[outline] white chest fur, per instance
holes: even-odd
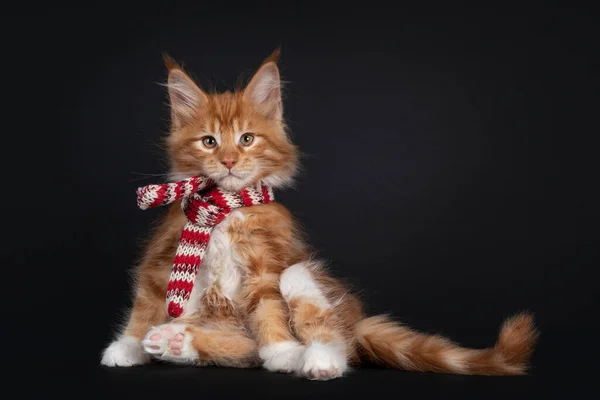
[[[199,310],[200,305],[200,298],[206,289],[212,286],[218,286],[222,294],[230,300],[234,298],[240,286],[242,278],[241,261],[237,255],[227,232],[231,222],[237,219],[244,219],[244,215],[238,211],[234,211],[212,230],[210,240],[205,254],[202,261],[190,298],[185,306],[182,316],[185,317],[190,315]]]

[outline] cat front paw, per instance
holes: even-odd
[[[264,368],[270,371],[288,373],[295,371],[301,366],[302,356],[306,347],[296,341],[282,341],[284,342],[275,343],[262,347],[259,351],[259,356],[263,362],[263,368]]]
[[[188,325],[172,323],[151,328],[142,342],[143,348],[145,352],[161,360],[177,363],[192,364],[198,360],[198,353],[192,345],[193,336],[186,329]]]
[[[149,355],[145,353],[139,340],[130,336],[123,336],[114,341],[104,350],[100,363],[105,366],[112,367],[129,367],[137,365],[142,365],[148,363],[151,359]]]
[[[303,357],[303,364],[299,371],[301,375],[311,380],[330,380],[336,378],[341,377],[347,369],[347,360],[346,353],[343,346],[338,346],[329,344],[325,344],[314,341],[307,348]]]

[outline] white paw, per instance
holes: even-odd
[[[151,328],[142,342],[143,350],[147,353],[161,360],[179,363],[194,363],[198,358],[198,354],[191,343],[193,338],[191,334],[186,331],[186,324],[165,324],[160,326]]]
[[[347,370],[347,362],[346,353],[343,346],[329,345],[314,341],[305,351],[303,359],[303,365],[300,371],[306,378],[313,380],[328,380],[340,377]]]
[[[285,341],[283,342],[275,343],[261,348],[259,351],[259,356],[263,362],[263,367],[269,371],[289,373],[298,370],[301,365],[302,358],[305,348],[303,345],[295,341]]]
[[[150,362],[150,356],[144,352],[141,344],[139,340],[130,336],[122,336],[122,337],[114,341],[105,349],[101,360],[101,364],[106,366],[113,367],[118,366],[123,367],[127,367],[144,364]]]

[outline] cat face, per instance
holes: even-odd
[[[287,135],[282,113],[281,88],[279,71],[276,62],[278,51],[266,59],[245,88],[240,91],[209,94],[202,91],[182,69],[169,58],[166,62],[169,73],[167,85],[170,99],[172,126],[167,142],[171,163],[171,178],[177,181],[197,174],[209,177],[224,189],[237,191],[244,187],[262,182],[277,188],[290,184],[297,169],[297,151]]]

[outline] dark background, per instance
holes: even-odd
[[[175,2],[128,7],[124,4],[89,7],[27,6],[4,15],[4,98],[12,104],[4,121],[5,221],[3,243],[6,319],[19,326],[20,336],[5,324],[6,354],[12,369],[50,382],[29,387],[50,394],[75,389],[87,396],[169,394],[224,397],[244,395],[318,397],[393,395],[443,398],[473,396],[487,398],[585,390],[586,374],[594,370],[598,289],[591,272],[598,264],[596,147],[592,143],[598,132],[598,65],[593,12],[582,7],[532,5],[461,8],[422,3],[391,8],[367,3],[320,3],[310,6],[291,3],[236,3]],[[142,251],[139,245],[160,210],[138,211],[134,189],[145,184],[163,182],[166,165],[159,142],[169,128],[168,113],[161,52],[166,52],[185,65],[203,86],[231,90],[240,79],[247,79],[263,58],[280,45],[282,49],[281,72],[287,84],[284,109],[295,141],[303,152],[303,170],[296,189],[275,194],[301,220],[313,244],[330,264],[332,272],[356,286],[372,312],[388,312],[416,329],[444,334],[466,346],[483,347],[493,344],[502,319],[521,310],[533,311],[542,334],[530,376],[507,378],[463,377],[365,368],[326,384],[256,370],[192,369],[156,365],[132,369],[100,369],[99,358],[129,302],[128,271]]]

